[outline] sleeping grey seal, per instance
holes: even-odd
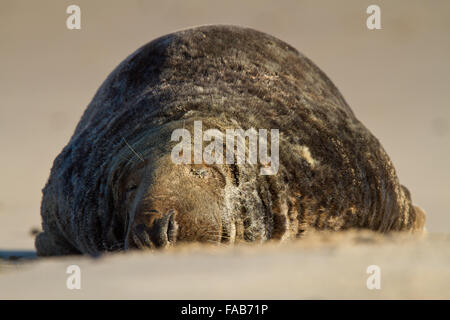
[[[166,35],[146,44],[128,57],[111,73],[99,89],[83,115],[69,143],[56,158],[43,194],[41,209],[43,232],[36,237],[37,253],[42,256],[84,253],[94,255],[106,251],[164,247],[185,241],[224,243],[298,238],[311,229],[342,230],[352,228],[365,228],[382,232],[406,230],[419,231],[424,228],[425,214],[413,205],[408,190],[399,183],[393,165],[377,139],[358,120],[338,90],[323,72],[308,59],[291,46],[271,36],[251,29],[232,26],[203,26]],[[203,130],[212,129],[224,132],[228,129],[275,129],[279,131],[278,152],[279,166],[274,174],[261,174],[262,163],[175,163],[171,155],[177,142],[173,140],[173,132],[181,128],[193,133],[195,122],[201,121]]]

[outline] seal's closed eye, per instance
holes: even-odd
[[[128,193],[129,192],[136,190],[138,186],[136,185],[138,184],[133,184],[129,186],[128,186],[125,191],[126,192]]]
[[[190,171],[193,175],[198,177],[203,178],[207,176],[208,176],[208,170],[204,169],[205,168],[197,169],[191,168]]]

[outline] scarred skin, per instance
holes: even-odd
[[[231,26],[203,26],[166,35],[143,46],[122,62],[106,79],[87,108],[68,144],[55,160],[49,179],[44,189],[41,210],[43,230],[35,239],[38,255],[90,254],[96,255],[102,252],[138,248],[161,248],[188,241],[219,243],[294,239],[300,237],[310,230],[343,230],[351,228],[363,228],[382,232],[397,231],[423,232],[426,213],[413,205],[408,190],[399,183],[393,165],[377,139],[357,119],[338,90],[323,72],[294,48],[271,36],[251,29]],[[195,120],[202,121],[204,129],[214,128],[223,132],[229,128],[248,128],[280,129],[279,170],[275,175],[260,175],[260,165],[212,164],[175,164],[170,157],[175,142],[171,141],[171,133],[180,127],[192,131]]]

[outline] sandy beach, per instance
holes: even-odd
[[[0,299],[209,299],[450,299],[450,237],[442,235],[430,235],[425,239],[412,238],[405,235],[393,235],[386,237],[366,232],[348,232],[341,234],[318,235],[288,244],[273,243],[258,245],[223,248],[193,245],[160,252],[138,252],[108,255],[100,258],[76,257],[54,258],[28,262],[0,264]],[[68,289],[66,283],[70,275],[65,272],[70,265],[80,266],[81,289]],[[380,289],[369,290],[366,283],[369,275],[366,268],[374,264],[380,268]]]
[[[0,3],[0,269],[0,299],[82,299],[86,298],[163,299],[353,299],[450,299],[450,39],[450,1],[377,1],[382,11],[382,30],[368,30],[366,26],[366,9],[371,1],[306,1],[167,1],[158,3],[150,1],[77,1],[82,11],[82,28],[75,31],[66,29],[66,9],[70,1],[43,1],[5,0]],[[401,182],[410,189],[414,202],[427,211],[427,238],[417,239],[402,234],[383,237],[375,234],[352,232],[342,234],[313,236],[290,243],[217,248],[193,245],[160,252],[136,252],[107,255],[100,258],[74,257],[35,259],[32,230],[40,228],[40,208],[41,194],[54,159],[69,140],[80,117],[99,86],[116,65],[137,48],[157,37],[187,27],[213,23],[245,25],[271,34],[289,43],[314,61],[334,82],[358,117],[379,139],[394,163]],[[71,265],[80,266],[82,290],[68,290],[66,268]],[[381,271],[381,290],[369,290],[366,285],[368,265],[378,265]]]

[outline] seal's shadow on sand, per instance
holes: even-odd
[[[8,261],[15,260],[30,260],[37,259],[36,251],[28,250],[0,250],[0,260],[10,260]]]

